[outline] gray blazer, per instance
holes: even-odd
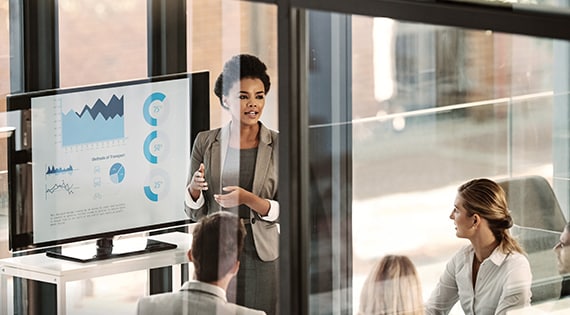
[[[221,128],[202,132],[197,135],[193,146],[189,176],[187,182],[190,183],[192,175],[199,167],[200,163],[205,163],[205,178],[208,184],[208,190],[203,191],[205,199],[204,207],[197,209],[186,207],[186,211],[190,218],[196,221],[207,214],[219,211],[222,209],[212,195],[221,193],[221,174],[227,151],[230,128],[229,124]],[[278,190],[278,132],[271,130],[260,123],[259,141],[252,192],[259,197],[271,200],[277,200]],[[279,248],[279,235],[277,223],[263,220],[255,211],[250,210],[250,219],[252,223],[252,228],[255,248],[260,259],[264,261],[272,261],[278,258]]]
[[[157,314],[172,315],[201,315],[205,314],[226,315],[263,315],[267,313],[261,311],[255,310],[227,302],[225,291],[220,287],[206,283],[197,281],[189,281],[184,284],[180,291],[176,292],[166,293],[142,297],[138,300],[137,307],[137,315],[153,315]]]

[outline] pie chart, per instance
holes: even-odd
[[[113,183],[117,184],[123,181],[125,176],[125,170],[124,166],[120,163],[116,163],[111,166],[111,167],[109,172],[110,178]]]

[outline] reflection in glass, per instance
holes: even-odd
[[[351,209],[345,210],[333,203],[331,212],[340,211],[340,217],[332,218],[333,226],[347,213],[351,221],[352,253],[352,310],[358,310],[358,299],[365,277],[379,257],[389,254],[408,255],[416,265],[422,282],[424,297],[429,296],[444,268],[446,262],[466,240],[455,238],[453,222],[449,218],[458,185],[472,178],[486,177],[498,180],[536,176],[545,180],[560,205],[558,220],[566,221],[569,213],[568,183],[570,179],[568,127],[568,43],[549,39],[396,21],[391,19],[351,16],[351,62],[352,76],[345,80],[352,90],[351,101],[343,105],[350,109],[352,116],[334,115],[334,105],[330,121],[310,121],[310,147],[321,146],[325,134],[331,135],[330,152],[334,164],[324,166],[332,179],[331,196],[341,196],[348,191],[352,197]],[[533,284],[533,305],[558,299],[561,278],[554,267],[556,263],[551,240],[559,235],[558,224],[541,227],[525,226],[529,220],[525,217],[513,231],[526,246],[535,277]],[[352,186],[335,185],[334,179],[343,179],[342,168],[335,167],[334,159],[345,143],[341,135],[351,135],[350,147]],[[528,211],[529,202],[518,203],[513,199],[513,211]],[[310,102],[310,112],[319,113],[323,118],[322,103]],[[318,188],[323,176],[312,179],[311,184]],[[312,152],[311,160],[322,160],[318,152]],[[317,86],[314,81],[309,81],[308,91],[312,91]],[[551,216],[549,210],[539,208],[542,216]],[[316,201],[325,191],[310,194]],[[451,314],[462,314],[457,304]],[[326,240],[314,238],[313,242],[327,244]],[[329,90],[332,101],[338,90]],[[332,237],[333,249],[339,241]],[[321,255],[322,250],[313,251],[312,255]]]
[[[9,0],[0,0],[0,113],[6,110],[6,96],[10,90],[10,70],[9,37],[9,25],[8,21],[9,9]],[[7,158],[6,154],[0,154],[0,258],[8,257],[9,253],[7,249],[8,235],[7,231],[8,221],[8,190],[7,167]],[[4,141],[0,141],[0,152],[7,152],[7,143]],[[7,125],[5,115],[0,115],[0,127],[4,127]]]
[[[147,1],[141,0],[125,0],[119,1],[107,0],[99,1],[77,0],[63,0],[58,2],[59,8],[59,19],[60,87],[66,87],[141,78],[147,77]]]
[[[448,1],[479,5],[487,5],[498,8],[525,11],[534,11],[554,13],[561,14],[561,13],[570,14],[569,6],[567,1],[547,0],[450,0]]]
[[[207,69],[211,72],[210,78],[212,87],[217,76],[222,70],[223,63],[231,56],[240,53],[250,53],[265,61],[272,80],[272,91],[268,96],[268,104],[277,104],[278,95],[277,54],[277,6],[267,4],[242,1],[223,1],[193,0],[187,0],[188,19],[187,42],[188,71],[197,71]],[[225,111],[221,111],[218,102],[211,102],[211,127],[221,126],[230,118]],[[264,113],[264,123],[273,129],[277,129],[277,106],[270,106]],[[212,99],[216,100],[213,92]]]

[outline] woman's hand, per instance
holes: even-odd
[[[227,186],[223,187],[223,191],[228,192],[225,194],[214,194],[214,198],[218,204],[225,208],[237,207],[238,206],[244,204],[251,208],[254,211],[258,213],[262,216],[266,216],[268,214],[270,207],[270,203],[268,200],[261,198],[254,194],[238,186]]]
[[[246,203],[247,194],[252,194],[239,186],[227,186],[223,187],[223,191],[228,193],[224,194],[214,194],[214,198],[218,204],[225,208],[237,207],[242,204]]]
[[[205,174],[205,167],[203,163],[201,163],[198,170],[194,172],[189,187],[190,193],[193,199],[196,200],[198,199],[202,190],[208,190],[208,184],[205,179],[204,172]]]

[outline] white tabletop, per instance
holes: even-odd
[[[563,298],[565,299],[554,300],[542,303],[536,304],[526,308],[515,310],[508,312],[508,315],[537,315],[550,314],[555,315],[570,314],[570,298]]]
[[[0,273],[8,275],[52,283],[58,283],[78,280],[138,270],[149,269],[180,264],[188,262],[187,253],[191,243],[191,234],[176,232],[163,234],[150,236],[148,238],[178,245],[176,249],[147,253],[131,256],[96,261],[85,263],[75,262],[62,259],[49,257],[44,253],[14,257],[0,260]],[[146,238],[132,237],[114,241],[114,248],[138,246],[134,243],[146,242]],[[75,252],[87,251],[95,253],[95,244],[63,248],[63,252]]]

